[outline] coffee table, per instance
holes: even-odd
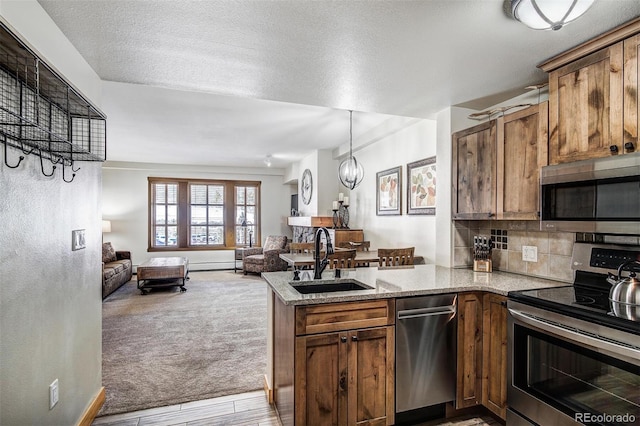
[[[141,264],[137,268],[137,286],[143,295],[147,293],[146,289],[156,287],[180,286],[180,291],[186,291],[185,282],[189,279],[188,274],[188,259],[185,257],[154,257]]]

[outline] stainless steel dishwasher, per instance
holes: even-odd
[[[456,368],[456,303],[457,295],[453,294],[400,298],[396,300],[396,414],[455,400]]]

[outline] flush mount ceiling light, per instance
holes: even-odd
[[[344,186],[352,190],[360,184],[363,178],[364,172],[362,165],[357,161],[352,152],[352,112],[350,109],[350,120],[349,155],[346,159],[342,161],[339,167],[339,179]]]
[[[267,167],[271,167],[272,163],[272,157],[271,155],[267,155],[265,159],[264,158],[264,163]]]
[[[559,30],[566,24],[576,19],[586,12],[595,0],[511,0],[511,11],[514,18],[532,29],[541,30]]]

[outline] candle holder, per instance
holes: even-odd
[[[343,202],[340,202],[339,213],[339,217],[341,225],[340,228],[345,229],[349,229],[348,224],[349,220],[349,216],[348,205],[344,205]]]
[[[339,228],[340,221],[337,209],[333,209],[333,229]]]

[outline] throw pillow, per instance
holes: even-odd
[[[102,244],[102,261],[105,263],[111,262],[117,260],[115,250],[110,242],[107,242]]]

